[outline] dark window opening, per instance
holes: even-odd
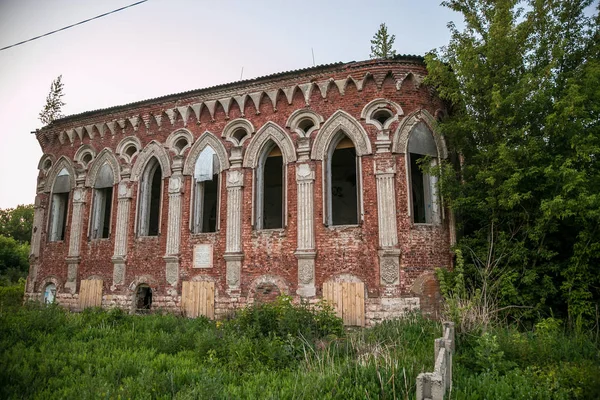
[[[136,312],[146,312],[151,309],[152,303],[152,289],[145,285],[141,285],[137,287],[136,296]]]
[[[127,147],[124,153],[130,157],[131,157],[136,153],[137,149],[134,145]]]
[[[160,203],[161,190],[162,178],[162,172],[160,168],[161,167],[157,167],[152,177],[151,183],[151,187],[149,197],[149,213],[148,232],[148,236],[157,236],[159,231]]]
[[[186,139],[182,137],[176,141],[175,146],[180,153],[185,147],[188,143]]]
[[[195,232],[216,232],[217,220],[218,188],[218,174],[214,174],[212,180],[203,181],[197,183],[198,187],[196,193],[198,197],[197,201],[201,203],[198,208],[200,227]]]
[[[69,193],[65,192],[66,193],[54,193],[52,197],[51,223],[50,232],[50,241],[62,241],[65,237],[67,217]]]
[[[232,135],[238,142],[239,143],[241,143],[244,138],[247,134],[246,130],[242,128],[238,128],[240,129],[235,130]]]
[[[194,175],[195,186],[193,218],[193,233],[210,232],[216,232],[218,223],[219,177],[220,167],[218,157],[211,147],[207,146],[200,154],[195,164]]]
[[[307,132],[313,127],[315,126],[314,122],[309,118],[305,118],[307,119],[303,119],[298,125],[299,128],[306,133]]]
[[[94,209],[92,233],[92,239],[103,238],[109,238],[111,216],[113,187],[106,187],[108,188],[95,189]]]
[[[86,153],[82,158],[83,164],[86,165],[92,160],[92,155],[90,153]]]
[[[426,223],[425,196],[425,184],[424,174],[420,166],[421,160],[425,158],[426,156],[413,153],[410,153],[410,166],[412,206],[413,210],[413,219],[415,223]]]
[[[276,152],[273,152],[266,158],[263,170],[263,207],[262,211],[263,221],[262,229],[272,229],[283,228],[283,158],[278,147],[273,148],[280,155],[271,155]]]
[[[331,225],[352,225],[358,223],[358,204],[357,181],[357,173],[356,152],[354,147],[343,147],[347,142],[343,139],[333,153],[331,159],[330,179],[331,209]]]
[[[372,118],[376,120],[383,125],[384,125],[386,121],[392,117],[391,113],[387,110],[384,109],[376,111],[373,115]]]

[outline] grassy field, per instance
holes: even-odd
[[[315,311],[303,307],[292,306],[288,298],[280,298],[277,302],[248,309],[225,321],[192,320],[170,315],[130,315],[118,310],[107,311],[90,309],[82,313],[69,313],[57,306],[18,305],[6,299],[17,292],[0,291],[0,398],[13,399],[29,398],[110,399],[116,398],[241,399],[336,399],[415,398],[415,377],[420,372],[433,370],[433,339],[442,335],[442,325],[415,315],[368,329],[344,331],[339,320],[326,307]],[[555,320],[546,320],[530,332],[520,332],[512,328],[495,329],[483,334],[459,335],[455,360],[454,386],[450,398],[463,399],[600,399],[600,356],[597,344],[589,335],[566,335]]]

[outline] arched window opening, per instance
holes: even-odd
[[[199,155],[195,165],[194,174],[195,193],[194,194],[193,233],[210,232],[216,232],[217,228],[218,214],[219,173],[220,169],[219,161],[215,151],[212,147],[207,146]]]
[[[315,126],[315,124],[313,120],[309,118],[305,118],[299,122],[298,127],[300,129],[306,134],[311,128]]]
[[[236,139],[237,140],[239,144],[241,144],[243,140],[247,135],[248,134],[246,130],[243,128],[239,128],[233,132],[232,137]]]
[[[409,138],[408,147],[408,169],[411,198],[410,197],[413,219],[413,223],[435,223],[439,222],[439,207],[437,201],[437,180],[435,176],[430,175],[423,171],[426,162],[430,166],[437,166],[437,148],[432,133],[424,123],[420,122],[412,130]]]
[[[51,304],[55,302],[56,296],[56,285],[53,283],[47,284],[44,290],[44,304]]]
[[[58,173],[52,189],[50,218],[49,235],[49,241],[60,241],[64,240],[66,227],[68,207],[68,202],[70,190],[70,176],[67,170],[64,168]]]
[[[283,228],[284,224],[284,169],[283,158],[281,150],[274,142],[269,141],[263,150],[260,157],[256,174],[256,193],[255,197],[256,211],[256,221],[255,225],[256,229],[274,229]]]
[[[327,204],[327,225],[353,225],[358,224],[359,218],[359,204],[358,165],[356,151],[354,144],[351,139],[344,134],[340,132],[334,139],[330,145],[326,162]]]
[[[113,197],[113,187],[114,179],[112,169],[109,164],[105,163],[99,170],[94,184],[93,199],[91,235],[92,239],[109,238],[111,216]]]
[[[88,152],[83,155],[82,160],[83,165],[86,166],[91,162],[93,157],[92,154]]]
[[[179,151],[177,152],[181,153],[183,149],[187,146],[188,143],[186,138],[185,137],[181,137],[176,141],[174,147]]]
[[[372,119],[377,120],[383,127],[388,120],[393,116],[391,112],[389,110],[385,109],[380,109],[373,113],[372,118]]]
[[[49,159],[48,159],[44,162],[43,166],[43,170],[44,172],[48,172],[52,165],[52,161]]]
[[[147,312],[151,309],[152,305],[152,290],[148,285],[142,284],[137,287],[136,291],[136,295],[135,302],[136,312],[143,313]]]
[[[137,151],[137,148],[133,145],[129,146],[125,149],[125,154],[129,157],[131,158]]]
[[[139,236],[157,236],[159,232],[160,216],[162,189],[162,171],[159,162],[153,157],[148,163],[142,177],[140,193],[139,211]]]

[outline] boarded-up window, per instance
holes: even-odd
[[[364,283],[360,282],[325,282],[323,285],[323,299],[329,302],[333,307],[337,316],[343,319],[344,325],[357,326],[364,326],[365,320],[365,312]]]
[[[80,308],[82,310],[89,307],[100,307],[102,303],[103,280],[82,280],[80,284],[79,298]]]
[[[182,308],[184,313],[187,317],[194,318],[203,315],[210,319],[214,319],[214,301],[215,295],[214,282],[202,281],[184,281],[182,289]]]

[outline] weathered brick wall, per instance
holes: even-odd
[[[213,119],[206,106],[202,108],[198,119],[190,112],[185,122],[178,112],[172,124],[163,111],[195,102],[198,98],[186,94],[90,114],[58,122],[37,135],[44,153],[73,160],[75,153],[82,144],[90,144],[99,153],[104,147],[114,151],[121,140],[128,136],[136,136],[144,147],[153,140],[163,144],[171,133],[179,129],[187,129],[196,140],[205,131],[213,132],[222,142],[230,155],[233,144],[220,136],[227,123],[237,118],[247,118],[257,130],[270,120],[283,128],[297,147],[298,134],[285,127],[289,117],[295,110],[307,108],[321,115],[326,120],[337,110],[343,110],[356,119],[366,131],[373,150],[371,154],[360,157],[362,176],[361,182],[364,218],[357,226],[328,227],[323,224],[323,162],[316,160],[308,161],[315,171],[314,192],[314,223],[316,248],[315,283],[317,297],[321,296],[322,283],[340,276],[352,276],[364,282],[367,289],[367,320],[374,322],[420,306],[434,313],[438,300],[435,283],[416,281],[425,274],[430,278],[434,267],[451,267],[449,219],[447,214],[440,225],[414,225],[409,214],[405,154],[376,153],[377,129],[360,118],[364,105],[377,98],[384,98],[400,104],[405,116],[423,108],[433,115],[444,106],[430,90],[409,77],[400,83],[398,77],[407,75],[424,76],[427,72],[420,62],[397,61],[357,63],[265,79],[254,84],[266,89],[311,81],[335,80],[370,75],[363,82],[361,91],[350,79],[343,94],[332,81],[325,97],[315,85],[307,102],[300,90],[296,89],[290,105],[283,91],[278,92],[275,108],[268,96],[263,95],[257,108],[248,98],[242,111],[236,102],[232,102],[227,113],[217,101]],[[104,306],[130,308],[133,291],[138,283],[147,283],[153,290],[153,306],[173,310],[179,309],[182,280],[209,279],[216,283],[216,315],[224,315],[228,310],[258,299],[267,300],[284,291],[294,296],[298,287],[297,244],[297,187],[295,162],[287,166],[285,195],[287,199],[286,226],[282,229],[258,231],[252,227],[253,176],[251,168],[244,168],[244,178],[241,234],[244,257],[241,272],[241,298],[229,297],[226,276],[225,248],[227,207],[226,173],[220,175],[219,232],[194,234],[190,233],[192,177],[186,176],[183,190],[179,277],[174,288],[165,279],[166,236],[168,220],[168,177],[163,180],[160,232],[158,237],[138,237],[135,232],[139,182],[134,182],[129,217],[125,284],[113,287],[113,256],[116,224],[117,194],[113,196],[110,238],[98,240],[89,240],[92,188],[86,188],[86,203],[83,210],[80,260],[77,280],[95,277],[104,280]],[[398,285],[380,285],[379,262],[377,188],[374,167],[375,163],[395,165],[396,219],[400,255],[400,281]],[[49,195],[39,190],[42,207],[45,211],[41,235],[40,255],[36,262],[38,266],[35,291],[40,293],[45,278],[53,276],[63,283],[67,280],[66,258],[68,253],[73,205],[70,198],[68,223],[64,242],[48,242]],[[82,140],[59,142],[60,132],[76,127],[130,118],[133,114],[141,117],[136,129],[128,121],[123,130],[118,126],[114,135],[107,130],[101,138],[97,128],[92,128],[94,139],[84,132]],[[213,244],[213,268],[193,269],[193,247],[202,243]],[[74,306],[77,294],[59,293],[58,301]],[[390,140],[403,120],[401,115],[389,128]],[[150,115],[164,115],[160,126]],[[77,173],[85,177],[85,168],[76,164]],[[255,134],[242,145],[246,150]],[[311,134],[311,146],[319,132]],[[219,98],[219,89],[215,89],[214,99]],[[123,159],[119,159],[123,169],[127,167]],[[240,84],[239,93],[244,92],[244,85]],[[276,277],[266,282],[264,276]]]

